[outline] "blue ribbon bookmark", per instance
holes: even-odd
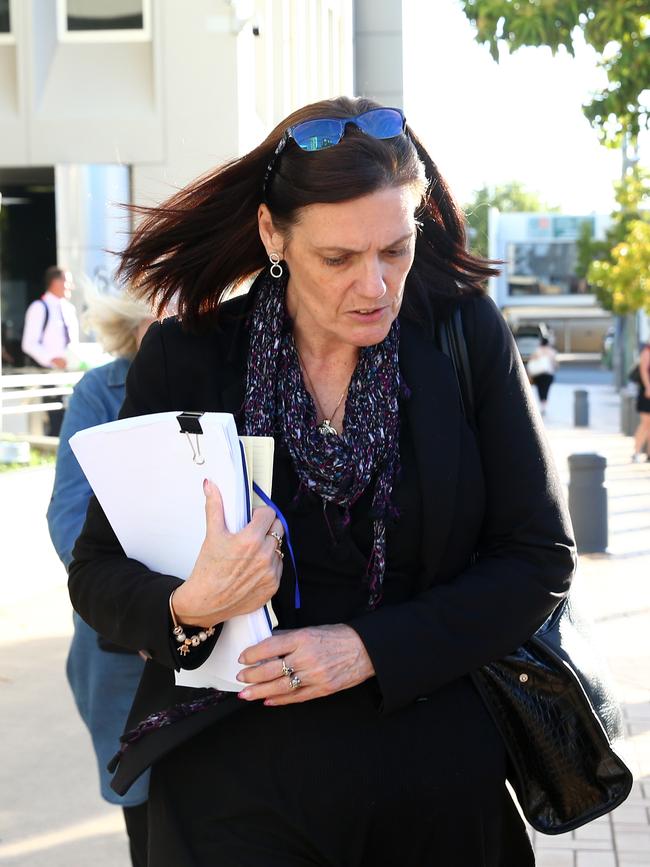
[[[295,579],[294,605],[297,610],[301,607],[297,567],[291,542],[289,528],[286,520],[278,507],[259,486],[253,481],[253,489],[266,506],[270,507],[274,511],[284,530],[287,547],[294,570]]]

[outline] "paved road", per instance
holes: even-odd
[[[598,365],[585,365],[572,363],[568,363],[561,366],[557,372],[556,377],[557,383],[574,385],[582,387],[593,385],[614,385],[614,376],[613,372],[605,369]]]

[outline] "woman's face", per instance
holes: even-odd
[[[268,208],[260,206],[260,234],[268,252],[277,251],[288,264],[290,276],[287,288],[287,307],[297,333],[303,338],[328,346],[344,344],[359,347],[377,344],[386,337],[402,303],[405,279],[413,263],[416,227],[414,214],[419,198],[411,188],[403,186],[388,188],[351,201],[333,204],[316,204],[303,207],[289,239],[273,231]]]

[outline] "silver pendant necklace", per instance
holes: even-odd
[[[318,432],[324,435],[333,435],[338,436],[338,431],[331,423],[331,421],[334,417],[347,393],[347,387],[339,399],[336,406],[330,416],[323,419],[321,423],[317,425]]]
[[[321,435],[326,436],[331,435],[338,436],[338,430],[332,424],[332,420],[335,416],[343,400],[348,392],[349,384],[341,395],[331,414],[320,413],[325,416],[321,422],[317,425],[317,429]],[[306,377],[312,392],[317,409],[320,411],[322,409],[316,395],[316,391],[300,354],[296,347],[296,352],[303,372]]]

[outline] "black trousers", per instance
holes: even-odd
[[[323,699],[283,708],[265,708],[258,703],[230,716],[163,758],[152,769],[149,799],[150,867],[397,867],[529,867],[535,862],[524,826],[504,786],[505,758],[503,744],[470,681],[462,679],[439,690],[427,699],[386,717],[379,712],[372,691],[364,686]]]
[[[546,401],[552,384],[554,380],[554,376],[551,374],[540,374],[534,378],[534,383],[538,390],[540,401]]]
[[[147,802],[134,807],[124,807],[123,812],[129,843],[130,856],[133,867],[147,867],[148,854],[147,856],[148,820],[147,816],[148,812]]]

